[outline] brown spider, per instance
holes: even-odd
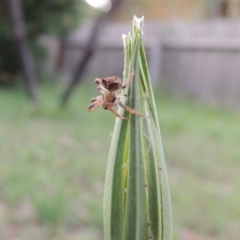
[[[113,76],[105,78],[96,78],[95,81],[98,85],[97,89],[103,94],[101,95],[91,99],[92,104],[88,106],[88,111],[91,112],[93,111],[100,106],[102,106],[105,110],[109,110],[110,111],[119,118],[127,120],[129,118],[126,118],[117,113],[114,108],[118,105],[123,108],[130,113],[139,116],[143,115],[141,114],[127,106],[126,106],[121,102],[119,98],[122,97],[127,97],[127,94],[125,94],[121,91],[124,89],[129,85],[132,80],[134,75],[134,71],[132,71],[132,72],[125,84],[123,86],[121,79],[116,76]]]

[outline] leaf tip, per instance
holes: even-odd
[[[144,16],[143,16],[140,18],[139,18],[134,15],[133,20],[133,24],[138,28],[142,29],[144,20]]]

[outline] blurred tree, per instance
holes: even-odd
[[[36,81],[37,82],[35,66],[29,46],[26,36],[26,30],[22,9],[22,1],[20,0],[8,0],[9,4],[9,7],[11,15],[14,35],[16,44],[18,49],[19,57],[22,67],[22,71],[24,75],[25,83],[28,93],[30,97],[34,102],[38,102],[37,85]]]
[[[234,3],[240,0],[205,0],[207,11],[207,17],[214,18],[220,18],[233,17],[234,15],[230,10],[231,6],[234,6],[234,8],[237,8],[237,5],[235,4]],[[236,9],[237,10],[236,13],[238,12],[239,14],[239,9],[238,10]],[[239,8],[239,4],[238,7]]]
[[[24,0],[22,3],[23,12],[25,20],[26,32],[33,54],[39,66],[45,55],[44,49],[38,44],[38,37],[43,34],[48,34],[67,35],[79,22],[84,16],[84,8],[86,4],[83,0],[40,0]],[[14,81],[14,77],[21,71],[17,50],[15,46],[14,34],[12,30],[8,2],[7,0],[1,0],[0,3],[0,83],[11,83]]]
[[[119,8],[120,6],[124,1],[125,0],[112,0],[111,3],[111,8],[106,12],[101,13],[95,20],[91,33],[88,40],[86,41],[86,45],[84,48],[85,50],[83,54],[79,59],[72,77],[69,84],[67,88],[63,94],[61,100],[61,105],[65,105],[67,102],[72,92],[78,83],[82,80],[86,70],[86,68],[88,64],[94,55],[96,51],[98,42],[98,40],[102,32],[102,31],[106,24],[114,14]]]

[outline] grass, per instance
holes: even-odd
[[[42,102],[39,107],[35,107],[30,104],[21,88],[0,90],[0,239],[6,240],[15,238],[23,240],[38,239],[90,240],[103,239],[102,212],[102,202],[106,163],[115,117],[109,112],[99,109],[92,113],[87,113],[86,108],[90,99],[98,94],[93,82],[85,83],[78,88],[68,106],[64,108],[60,108],[57,101],[62,88],[52,84],[41,86]],[[168,171],[172,199],[174,240],[221,239],[238,239],[240,234],[239,223],[240,209],[238,201],[240,197],[240,176],[238,172],[240,161],[240,152],[238,144],[240,140],[240,113],[236,111],[204,106],[194,103],[176,99],[172,99],[159,91],[155,93]]]

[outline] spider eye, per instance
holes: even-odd
[[[106,81],[106,79],[102,79],[102,82],[106,84],[109,84],[109,81]]]
[[[105,80],[107,79],[102,79],[103,86],[106,88],[108,88],[108,81]]]

